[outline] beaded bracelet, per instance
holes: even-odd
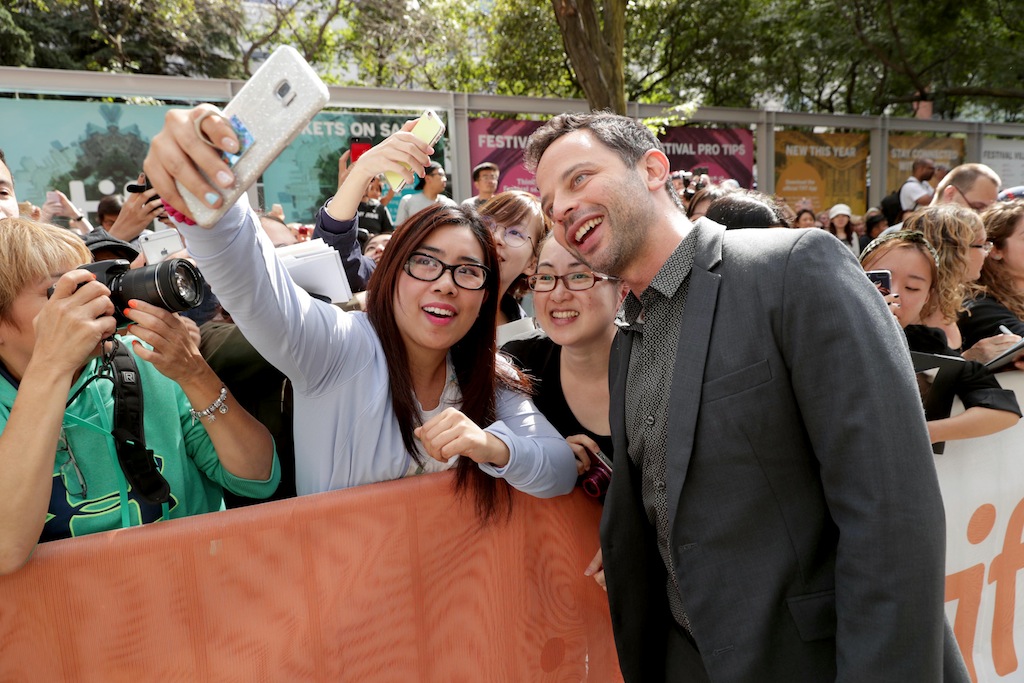
[[[204,417],[208,417],[210,424],[216,420],[216,411],[223,415],[227,413],[229,408],[226,402],[227,396],[227,391],[226,386],[222,385],[218,398],[206,408],[200,412],[190,408],[190,414],[193,424]]]

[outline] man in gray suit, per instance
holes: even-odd
[[[823,230],[728,230],[706,219],[690,224],[671,185],[669,163],[655,137],[633,119],[598,113],[558,116],[532,135],[526,153],[559,242],[595,270],[621,277],[631,288],[624,309],[629,326],[617,338],[610,369],[614,469],[601,526],[604,569],[620,666],[627,683],[659,681],[914,681],[969,680],[944,617],[944,514],[923,413],[908,352],[897,323],[846,247]]]

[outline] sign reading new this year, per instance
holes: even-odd
[[[925,157],[933,159],[936,165],[945,165],[950,169],[964,162],[964,140],[959,138],[951,138],[897,135],[889,134],[888,142],[887,194],[902,186],[911,174],[913,163],[917,158]],[[930,184],[934,187],[936,183],[934,181]]]
[[[15,179],[18,199],[42,205],[47,190],[59,189],[69,196],[75,205],[92,213],[102,195],[124,194],[125,185],[136,182],[152,137],[162,128],[165,114],[172,107],[108,103],[0,99],[0,118],[6,126],[0,144]],[[348,148],[350,136],[359,136],[376,145],[416,113],[387,115],[326,110],[318,114],[293,143],[269,166],[262,179],[265,206],[281,203],[288,221],[312,222],[318,207],[336,191],[339,156]],[[445,139],[435,146],[435,158],[444,159]],[[398,207],[396,200],[388,208]]]
[[[660,138],[673,170],[691,170],[705,165],[711,178],[715,183],[732,177],[744,187],[750,187],[753,179],[753,139],[751,131],[742,129],[671,128]],[[501,172],[498,191],[518,189],[538,194],[533,174],[523,166],[523,155],[529,136],[544,122],[481,118],[469,120],[470,148],[470,160],[473,167],[487,161],[497,164]]]
[[[840,203],[849,205],[854,213],[864,213],[867,203],[867,161],[869,150],[869,135],[857,133],[813,133],[798,131],[780,131],[775,134],[775,159],[776,195],[792,207],[810,207],[816,214]]]

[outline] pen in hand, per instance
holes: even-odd
[[[1003,334],[1010,335],[1014,335],[1014,334],[1009,328],[1004,325],[999,325],[999,331]]]

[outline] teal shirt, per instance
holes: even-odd
[[[247,497],[266,498],[276,489],[280,478],[279,462],[275,451],[271,476],[267,481],[253,481],[234,476],[223,468],[202,422],[192,423],[189,401],[177,383],[163,376],[153,365],[135,356],[143,388],[145,434],[147,447],[154,452],[157,465],[170,486],[171,498],[168,504],[168,518],[178,518],[219,510],[223,507],[223,488]],[[87,485],[84,496],[66,450],[58,447],[54,460],[52,493],[41,542],[122,528],[121,487],[126,485],[118,463],[114,442],[110,434],[113,418],[113,403],[110,380],[99,379],[92,382],[66,411],[62,429]],[[162,506],[142,502],[129,488],[127,514],[130,526],[149,523],[164,518]],[[7,378],[0,376],[0,432],[6,425],[17,391]],[[68,399],[99,369],[100,359],[88,362],[69,394]],[[124,340],[130,351],[132,338],[127,336]]]

